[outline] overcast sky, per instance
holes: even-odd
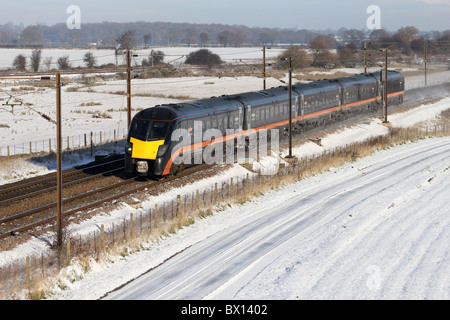
[[[421,30],[445,30],[450,29],[450,0],[276,0],[145,0],[79,0],[0,0],[1,5],[0,16],[0,25],[11,21],[15,24],[33,25],[38,23],[51,25],[61,22],[66,22],[70,15],[66,9],[71,5],[79,6],[81,13],[81,24],[86,23],[107,21],[114,22],[132,22],[139,21],[154,22],[159,21],[166,22],[215,23],[256,27],[315,29],[337,29],[341,27],[361,29],[368,28],[366,23],[371,14],[366,12],[369,5],[377,5],[381,12],[381,27],[390,31],[394,31],[403,26],[415,26]]]

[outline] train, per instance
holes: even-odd
[[[125,172],[128,176],[133,175],[160,177],[175,174],[185,169],[186,165],[175,159],[188,150],[192,151],[192,156],[214,143],[222,143],[236,140],[239,135],[245,136],[248,132],[257,132],[261,130],[278,129],[286,136],[289,126],[289,115],[291,114],[291,127],[294,132],[304,132],[314,127],[325,126],[350,117],[358,113],[380,110],[383,104],[384,86],[384,74],[380,72],[369,73],[277,87],[264,90],[222,96],[180,103],[159,105],[145,109],[136,113],[131,122],[125,148]],[[387,70],[387,106],[402,104],[404,98],[405,86],[403,73]],[[176,131],[184,130],[189,133],[188,138],[184,138],[184,143],[180,143],[172,138]],[[215,129],[215,138],[201,136],[209,129]],[[194,139],[196,129],[201,133]],[[293,109],[288,108],[291,100]],[[186,161],[191,165],[196,161]],[[292,95],[290,100],[289,94],[290,90]],[[217,135],[222,135],[219,140]]]

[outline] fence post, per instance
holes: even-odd
[[[230,197],[234,196],[233,195],[233,177],[229,178],[231,179],[230,182]]]
[[[154,221],[155,219],[154,224],[155,229],[157,227],[158,219],[158,204],[155,204],[155,214]]]
[[[219,183],[215,182],[215,194],[214,199],[215,203],[217,203],[218,197],[218,184]]]
[[[133,237],[133,213],[130,213],[130,236]]]
[[[104,231],[104,226],[102,223],[101,228],[101,251],[103,250],[105,246]]]
[[[69,265],[70,259],[70,238],[68,238],[67,241],[67,249],[66,264]]]
[[[31,287],[31,283],[30,266],[30,258],[28,255],[26,258],[26,287],[29,291]]]
[[[196,200],[195,204],[197,209],[199,209],[199,191],[197,188],[196,193]]]
[[[181,207],[181,195],[177,195],[177,201],[176,216],[178,217],[180,215]]]
[[[92,158],[93,155],[93,133],[91,130],[90,137],[90,141],[91,147],[90,154]]]

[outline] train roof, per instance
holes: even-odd
[[[224,95],[219,97],[213,97],[206,99],[185,102],[173,104],[165,104],[157,107],[160,109],[164,109],[173,113],[172,119],[181,117],[198,116],[206,115],[215,112],[224,112],[230,110],[236,109],[245,105],[260,104],[266,104],[288,99],[287,86],[265,90],[228,95]]]
[[[307,83],[303,83],[297,84],[293,86],[293,91],[297,92],[299,94],[312,94],[319,93],[327,91],[336,90],[340,87],[338,83],[333,79],[327,80],[329,79],[324,79],[326,80],[321,80]]]
[[[363,84],[368,83],[372,83],[376,82],[376,78],[375,74],[371,73],[367,73],[369,74],[363,74],[353,75],[348,77],[344,77],[338,78],[335,81],[339,82],[343,87],[348,87],[353,85],[356,83]]]

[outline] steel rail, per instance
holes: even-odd
[[[51,173],[51,176],[48,176],[44,178],[38,180],[34,180],[26,183],[14,186],[1,189],[0,188],[0,193],[4,193],[13,192],[21,189],[26,188],[31,185],[34,185],[46,182],[55,179],[55,173]],[[108,162],[96,164],[95,165],[84,168],[76,169],[78,168],[70,168],[63,171],[63,176],[68,176],[78,174],[83,172],[84,171],[96,168],[102,166],[111,164],[116,162],[123,161],[123,157],[119,159],[113,160]]]
[[[96,179],[100,176],[111,173],[124,170],[124,167],[120,168],[118,168],[107,171],[90,176],[81,178],[79,179],[73,180],[63,184],[64,187],[66,187],[78,184],[92,180]],[[39,194],[56,190],[56,186],[52,186],[44,189],[21,195],[11,198],[3,200],[0,201],[0,205],[4,205],[9,202],[12,202],[31,197]]]
[[[132,182],[135,178],[130,178],[130,179],[122,181],[103,187],[98,188],[93,190],[63,199],[63,204],[66,204],[72,201],[81,199],[92,195],[99,192],[103,192],[122,185],[126,185]],[[45,210],[53,208],[57,206],[57,202],[52,202],[52,203],[35,208],[10,216],[0,219],[0,224],[13,221]]]
[[[186,170],[175,176],[171,176],[159,181],[153,181],[140,186],[120,193],[115,195],[106,197],[88,204],[62,213],[63,218],[73,215],[78,212],[97,207],[107,202],[116,200],[123,197],[146,189],[150,187],[154,187],[161,184],[161,185],[212,167],[215,165],[203,164]],[[56,215],[49,218],[4,232],[0,234],[0,239],[15,235],[25,231],[27,231],[36,227],[50,223],[56,220]],[[89,196],[99,192],[103,192],[121,185],[125,185],[133,181],[135,177],[134,177],[127,180],[108,186],[100,188],[72,197],[64,199],[64,201],[75,200],[75,198],[80,198]],[[0,224],[24,217],[46,209],[56,207],[56,202],[48,205],[34,209],[18,214],[13,217],[8,217],[0,220]]]

